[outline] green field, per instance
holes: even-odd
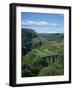
[[[22,77],[26,77],[41,76],[53,76],[64,75],[64,58],[63,60],[64,55],[64,34],[62,33],[37,33],[33,30],[31,29],[22,29],[22,58],[21,62],[22,66],[21,64],[22,68],[21,66],[22,74],[21,72]],[[53,57],[51,56],[55,55],[54,56],[58,55],[58,58]],[[47,59],[48,56],[51,59]],[[52,62],[53,58],[54,58],[54,62]],[[46,59],[43,58],[45,57]],[[61,57],[62,55],[63,57]]]

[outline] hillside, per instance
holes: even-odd
[[[23,55],[25,52],[25,54],[29,51],[34,48],[41,48],[39,47],[45,43],[47,43],[47,40],[42,36],[34,31],[35,30],[29,29],[22,29],[22,47]]]
[[[45,34],[36,33],[34,30],[30,29],[22,29],[22,77],[38,76],[49,75],[63,75],[64,73],[64,67],[63,58],[61,58],[61,62],[51,63],[46,62],[46,60],[43,60],[43,57],[54,55],[59,55],[59,56],[64,54],[64,35],[60,33],[61,34],[47,34],[43,33]],[[51,74],[49,71],[44,71],[46,70],[48,70],[46,69],[51,70]],[[54,67],[55,71],[53,69]],[[58,59],[60,59],[59,57]],[[44,74],[45,73],[47,74]]]

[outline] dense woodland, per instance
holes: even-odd
[[[26,77],[41,76],[52,76],[63,75],[64,73],[64,34],[62,33],[38,33],[31,29],[22,29],[22,62],[21,60],[22,66],[21,68],[22,72],[22,77]]]

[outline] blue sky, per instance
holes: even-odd
[[[24,28],[29,28],[34,30],[39,33],[64,33],[64,15],[62,14],[56,14],[42,13],[36,13],[26,12],[22,12],[21,15],[21,27]]]

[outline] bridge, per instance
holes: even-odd
[[[42,59],[47,61],[48,62],[54,62],[52,63],[59,61],[63,61],[64,59],[64,55],[52,55],[48,56],[42,57]]]

